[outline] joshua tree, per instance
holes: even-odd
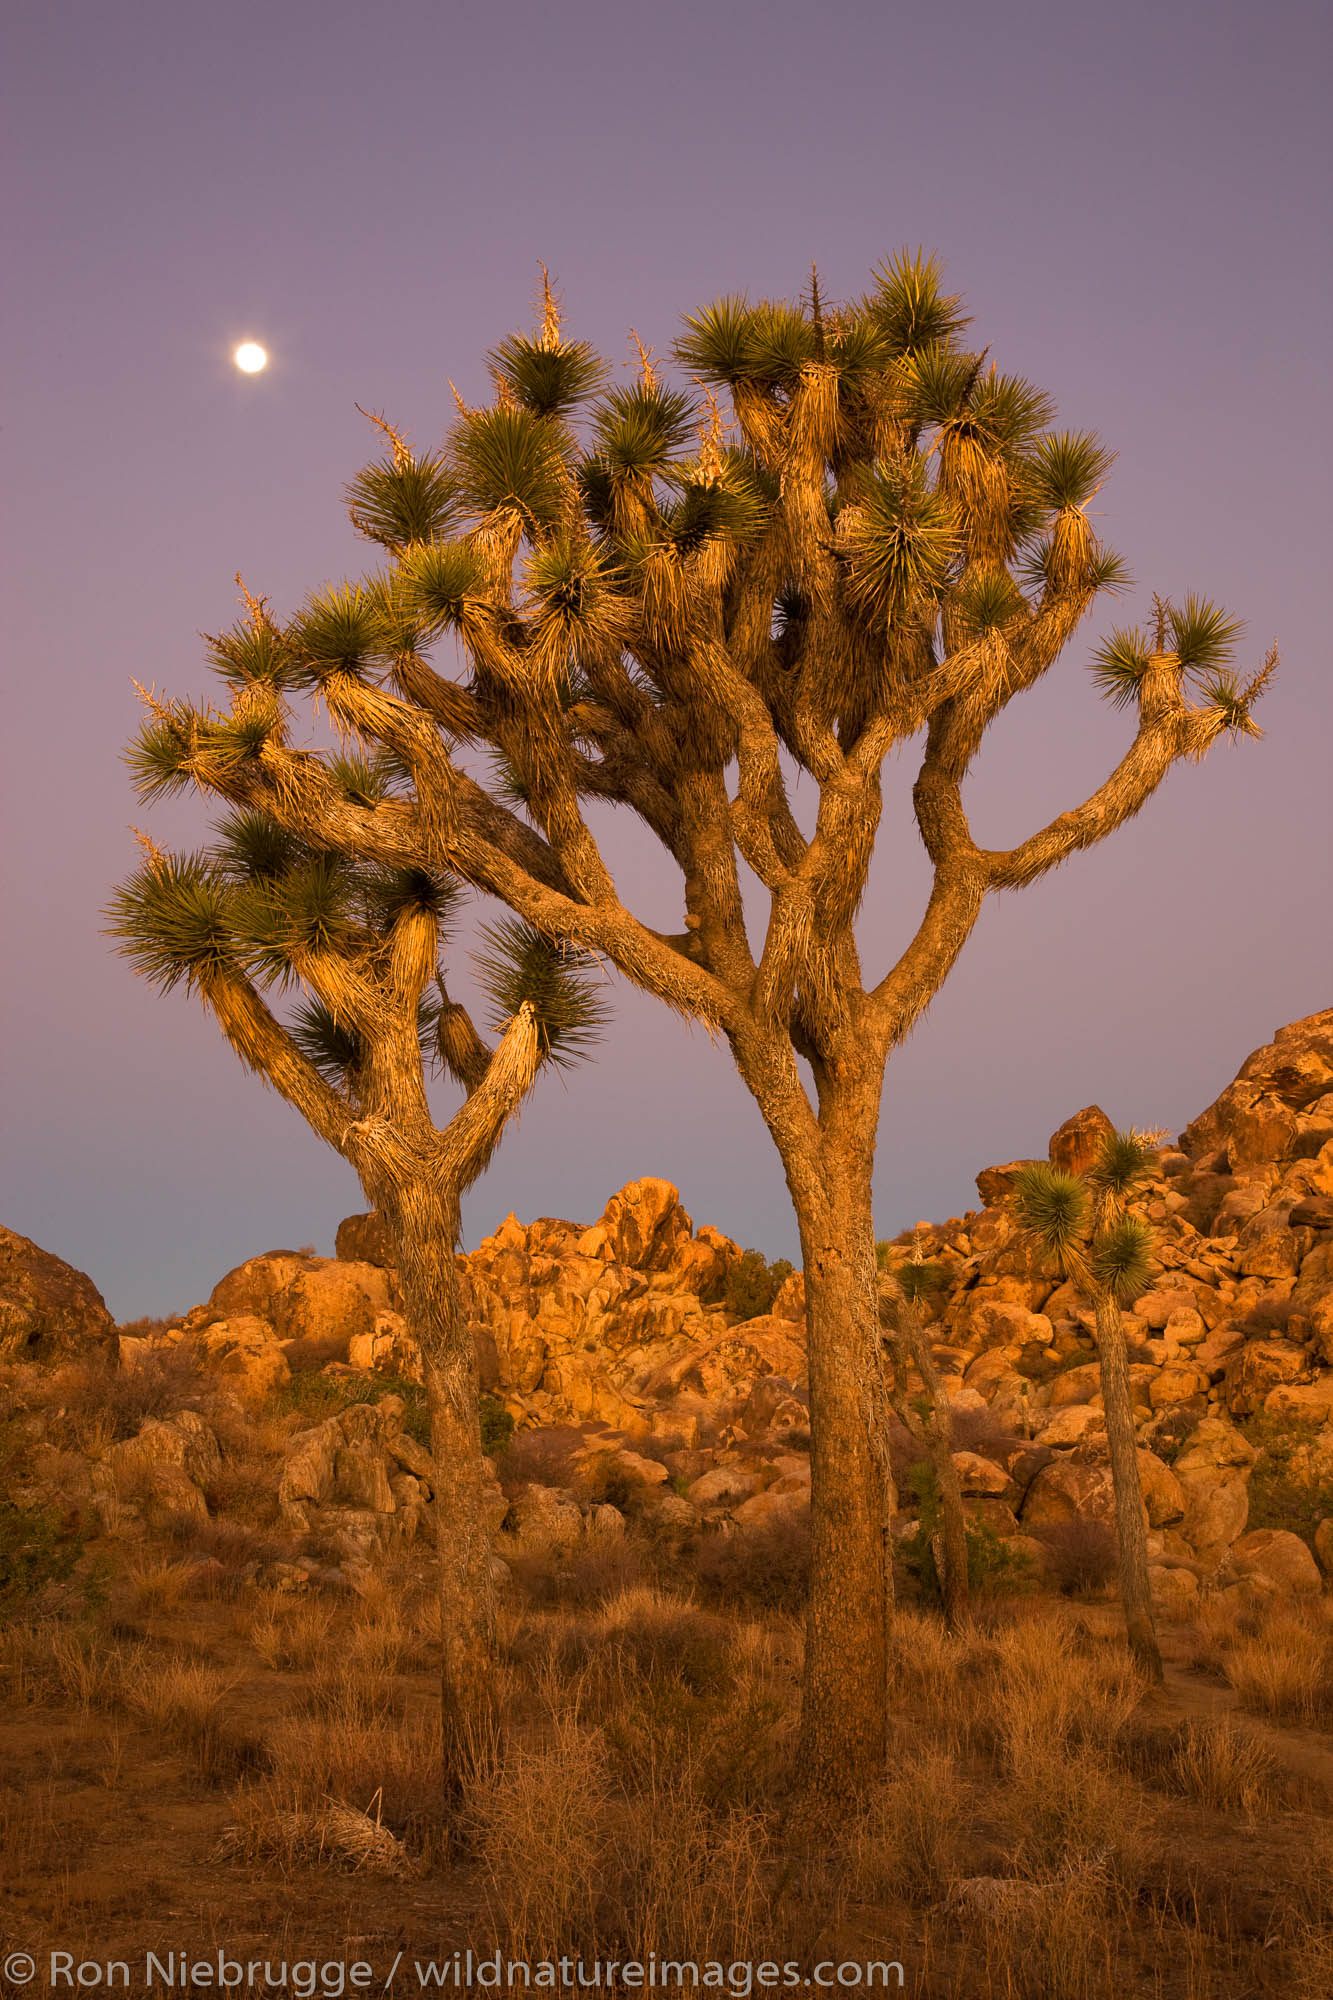
[[[1037,1161],[1016,1174],[1010,1197],[1016,1217],[1067,1278],[1092,1301],[1116,1515],[1121,1591],[1130,1648],[1142,1668],[1160,1682],[1162,1666],[1153,1619],[1145,1523],[1122,1310],[1144,1291],[1151,1274],[1152,1230],[1129,1206],[1155,1174],[1155,1150],[1150,1136],[1131,1132],[1107,1135],[1094,1162],[1079,1177]]]
[[[949,974],[989,894],[1024,887],[1138,813],[1178,759],[1199,757],[1225,731],[1255,733],[1250,712],[1271,667],[1243,684],[1228,669],[1237,625],[1197,599],[1158,606],[1154,634],[1118,632],[1098,656],[1100,686],[1136,719],[1126,753],[1093,795],[1006,851],[978,846],[961,792],[988,726],[1050,669],[1099,594],[1123,580],[1086,514],[1112,459],[1091,434],[1053,431],[1050,399],[964,345],[965,313],[920,254],[880,267],[869,295],[833,309],[815,280],[796,304],[724,298],[688,319],[674,357],[701,393],[666,382],[642,347],[638,380],[613,386],[589,345],[566,338],[548,286],[537,333],[507,338],[490,354],[494,402],[460,412],[444,450],[417,454],[397,435],[350,489],[352,519],[386,558],[378,575],[315,595],[270,649],[237,653],[229,714],[178,706],[148,723],[139,753],[147,785],[193,784],[265,813],[300,838],[371,865],[457,874],[547,935],[594,950],[637,985],[725,1039],[777,1147],[796,1212],[805,1268],[812,1423],[812,1581],[803,1718],[805,1768],[813,1785],[852,1786],[880,1765],[884,1742],[887,1482],[875,1440],[879,1338],[871,1183],[884,1065]],[[914,814],[933,878],[919,925],[888,963],[864,971],[856,927],[877,837],[885,757],[919,738]],[[385,801],[352,800],[288,740],[281,694],[314,689],[339,727],[398,758],[411,788]],[[606,818],[595,835],[586,802],[636,813],[680,872],[682,922],[660,930],[622,900]],[[766,918],[752,935],[743,895],[747,869],[767,900]],[[791,800],[794,779],[813,788],[814,826],[804,831]],[[481,783],[473,745],[499,759],[498,781]]]
[[[110,928],[137,969],[164,991],[182,984],[196,992],[244,1063],[271,1084],[356,1171],[366,1196],[391,1231],[409,1324],[419,1346],[431,1421],[444,1650],[443,1711],[447,1771],[455,1781],[465,1759],[485,1755],[493,1737],[494,1593],[485,1506],[477,1363],[455,1266],[461,1196],[481,1172],[544,1063],[566,1064],[583,1054],[599,1023],[600,1007],[572,955],[514,920],[492,929],[480,959],[502,1033],[494,1049],[485,1045],[466,1009],[448,996],[439,959],[446,920],[460,892],[441,872],[360,861],[292,833],[260,809],[242,808],[225,817],[208,852],[168,856],[143,837],[145,861],[114,897]],[[306,760],[330,796],[373,811],[395,796],[392,761],[336,756]],[[254,603],[249,627],[213,645],[223,671],[236,671],[282,641],[263,604]],[[430,1062],[463,1085],[465,1102],[442,1129],[433,1121],[425,1080]],[[283,1020],[263,992],[296,984],[306,996]],[[172,728],[174,712],[154,703],[157,727]]]

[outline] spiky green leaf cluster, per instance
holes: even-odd
[[[312,999],[300,1004],[287,1025],[296,1046],[326,1082],[335,1088],[342,1088],[364,1059],[365,1051],[361,1037],[350,1023],[339,1019],[320,1001]]]
[[[488,357],[494,375],[509,388],[523,407],[538,417],[566,416],[601,386],[606,374],[605,365],[587,342],[544,341],[516,335],[504,340]]]
[[[515,513],[528,529],[552,526],[559,516],[566,489],[567,475],[558,436],[549,424],[528,408],[503,405],[466,414],[453,432],[451,452],[461,494],[469,507],[478,514]]]
[[[943,268],[938,258],[919,248],[913,253],[905,250],[876,267],[877,288],[866,304],[894,355],[905,356],[926,348],[950,346],[970,322],[963,310],[961,296],[946,294],[943,289]]]
[[[1012,1208],[1022,1227],[1035,1236],[1046,1249],[1059,1258],[1077,1250],[1087,1234],[1091,1209],[1088,1192],[1082,1181],[1075,1175],[1040,1162],[1027,1164],[1015,1175],[1011,1190]]]
[[[866,484],[858,505],[841,520],[837,551],[844,564],[848,596],[877,624],[889,625],[906,616],[923,614],[931,607],[945,585],[959,551],[960,539],[956,514],[946,499],[930,484],[926,464],[919,454],[909,453],[877,469]]]
[[[240,963],[234,924],[234,895],[216,862],[208,855],[154,855],[114,892],[108,908],[108,931],[138,973],[165,993],[182,983],[191,988],[206,984],[210,978],[238,970]]]
[[[442,455],[401,453],[369,464],[344,491],[352,523],[363,536],[394,552],[418,542],[436,542],[448,534],[459,513],[458,484]]]
[[[287,641],[292,660],[291,678],[294,685],[317,686],[334,677],[345,675],[358,680],[365,678],[383,658],[385,635],[380,609],[372,592],[360,584],[343,584],[330,587],[313,595],[287,628]]]
[[[1133,1131],[1117,1131],[1105,1137],[1095,1158],[1085,1170],[1084,1179],[1096,1198],[1112,1204],[1123,1205],[1142,1192],[1156,1177],[1157,1148],[1146,1135]]]
[[[1151,1227],[1141,1218],[1126,1213],[1095,1234],[1088,1253],[1088,1266],[1094,1284],[1118,1306],[1128,1306],[1147,1288],[1153,1272]]]
[[[526,1002],[533,1006],[544,1060],[566,1069],[588,1058],[609,1014],[605,1002],[592,982],[595,963],[573,946],[550,939],[519,919],[508,919],[482,928],[483,947],[474,955],[478,974],[492,1004],[492,1026],[499,1032]]]

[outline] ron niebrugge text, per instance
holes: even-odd
[[[793,1961],[719,1962],[649,1956],[646,1960],[585,1961],[574,1955],[531,1961],[461,1952],[438,1959],[411,1959],[401,1950],[386,1969],[361,1960],[266,1958],[233,1958],[222,1949],[209,1955],[175,1951],[147,1952],[142,1961],[79,1959],[72,1952],[52,1950],[45,1964],[26,1953],[11,1953],[2,1968],[13,1985],[28,1985],[45,1970],[48,1990],[155,1989],[184,1996],[204,1991],[266,1993],[287,1991],[298,2000],[339,2000],[342,1995],[361,1992],[387,1993],[396,1983],[413,1991],[508,1991],[599,1988],[678,1992],[711,1990],[741,2000],[754,1993],[779,1989],[902,1989],[904,1967],[896,1961],[821,1961],[807,1967]]]

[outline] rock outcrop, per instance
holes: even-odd
[[[0,1358],[45,1361],[110,1344],[114,1338],[114,1321],[91,1278],[18,1233],[0,1227]]]

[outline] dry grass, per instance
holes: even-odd
[[[1272,1807],[1279,1787],[1279,1776],[1272,1750],[1253,1731],[1224,1716],[1201,1722],[1187,1722],[1179,1732],[1171,1769],[1182,1793],[1220,1813],[1236,1812],[1250,1818]]]
[[[1256,1636],[1239,1639],[1227,1652],[1223,1668],[1243,1707],[1252,1713],[1308,1726],[1326,1723],[1333,1714],[1333,1651],[1327,1638],[1296,1616],[1274,1616]]]

